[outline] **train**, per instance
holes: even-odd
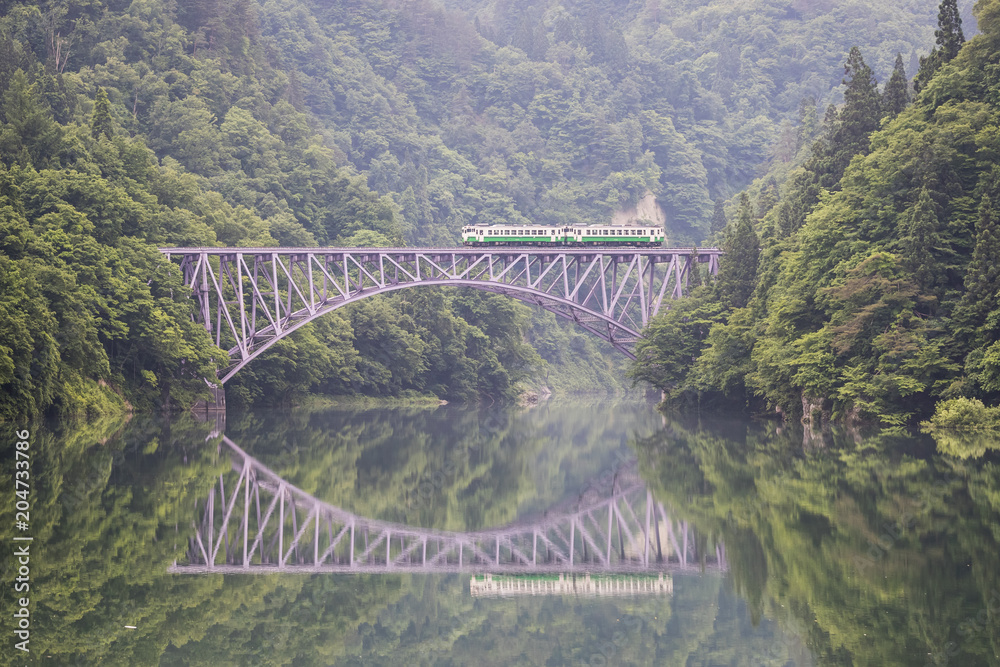
[[[550,225],[467,225],[462,228],[462,243],[467,246],[530,246],[534,245],[555,246],[602,246],[655,247],[664,245],[666,238],[664,230],[658,226],[643,224],[619,225],[580,225],[565,226]]]

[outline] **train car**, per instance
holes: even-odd
[[[662,246],[666,238],[663,229],[652,225],[631,224],[622,226],[612,225],[577,225],[572,227],[569,239],[570,245],[627,246]]]
[[[464,245],[564,245],[567,235],[568,227],[533,225],[471,225],[462,228],[462,239]]]
[[[666,238],[663,229],[652,225],[635,224],[622,226],[608,225],[576,225],[566,226],[522,225],[470,225],[462,228],[462,240],[464,245],[471,246],[488,245],[512,246],[539,245],[580,246],[662,246]]]

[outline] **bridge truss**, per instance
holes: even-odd
[[[711,274],[717,273],[720,250],[709,249],[625,248],[592,248],[501,247],[496,248],[419,249],[305,248],[161,248],[166,257],[179,261],[185,283],[193,290],[199,320],[213,336],[217,345],[229,351],[230,365],[219,373],[223,383],[262,352],[295,329],[331,311],[368,296],[420,285],[464,286],[510,296],[541,307],[588,330],[632,358],[641,330],[668,300],[683,296],[693,265],[705,262]]]
[[[574,573],[586,574],[695,572],[726,569],[724,546],[701,552],[688,523],[673,520],[642,483],[633,466],[619,471],[604,484],[593,486],[572,502],[548,511],[543,518],[485,531],[455,532],[432,530],[361,517],[319,500],[290,484],[223,436],[223,443],[232,458],[232,470],[222,476],[195,509],[197,517],[185,558],[169,568],[175,573],[285,573],[467,572],[501,574]]]

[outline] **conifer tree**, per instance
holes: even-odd
[[[893,119],[906,108],[910,101],[908,79],[907,79],[901,54],[897,54],[896,60],[893,72],[883,91],[882,100],[882,109],[886,118]]]
[[[938,28],[935,32],[936,46],[927,57],[920,57],[920,67],[914,81],[914,89],[919,92],[933,76],[938,69],[956,56],[965,40],[961,25],[962,23],[956,0],[942,0],[939,7]]]
[[[758,197],[757,206],[757,218],[762,219],[778,202],[778,189],[773,177],[768,184],[762,189]]]
[[[783,202],[778,206],[777,221],[777,229],[782,237],[790,236],[798,227],[797,221],[791,204],[787,202]]]
[[[691,257],[690,269],[688,279],[688,285],[689,291],[695,289],[703,284],[700,266],[698,249],[694,246]]]
[[[820,183],[823,187],[832,188],[838,183],[851,159],[856,155],[868,153],[869,147],[869,137],[879,126],[881,118],[881,101],[874,75],[870,67],[866,64],[858,47],[851,47],[845,67],[845,77],[842,82],[847,86],[844,95],[845,102],[837,117],[836,126],[831,137],[828,152],[829,158],[825,178],[820,178]]]
[[[92,137],[97,140],[102,134],[108,137],[109,139],[113,137],[113,126],[109,100],[106,92],[103,87],[99,87],[96,95],[94,109],[92,117],[91,127]]]
[[[818,124],[816,100],[814,96],[809,96],[800,101],[799,110],[799,124],[796,137],[796,153],[803,148],[813,137],[817,129]]]
[[[916,203],[900,221],[899,244],[905,268],[912,274],[917,285],[925,290],[933,287],[938,281],[938,272],[937,262],[934,256],[934,250],[940,248],[941,242],[938,232],[940,224],[934,203],[925,185],[921,190]]]
[[[988,321],[996,321],[1000,311],[1000,217],[996,211],[993,197],[988,192],[983,198],[979,208],[979,216],[976,227],[976,237],[973,255],[965,276],[965,293],[956,309],[954,317],[960,337],[968,341],[979,340],[980,345],[991,342],[997,337],[986,330]]]
[[[957,5],[957,0],[942,0],[939,10],[938,23],[939,27],[935,32],[936,42],[942,55],[943,62],[947,62],[956,57],[965,40],[962,28],[962,20]]]
[[[714,204],[714,210],[709,232],[716,234],[724,230],[728,223],[724,209],[723,199],[717,198]]]
[[[746,306],[754,291],[760,251],[759,239],[753,225],[752,209],[749,198],[744,192],[740,200],[740,208],[735,228],[729,232],[723,245],[724,254],[720,259],[720,263],[717,284],[720,299],[732,308],[741,308]]]
[[[11,79],[10,86],[3,93],[0,112],[6,122],[0,132],[0,150],[6,155],[17,155],[12,161],[31,164],[40,169],[48,166],[57,159],[63,136],[62,127],[53,119],[51,111],[37,93],[36,87],[30,83],[23,70],[17,69]]]

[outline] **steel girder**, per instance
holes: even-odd
[[[688,522],[673,520],[638,477],[634,464],[595,484],[571,502],[547,511],[542,517],[491,530],[460,532],[433,530],[359,516],[321,501],[286,481],[224,436],[220,445],[221,454],[231,456],[231,471],[220,476],[203,502],[197,503],[186,558],[169,567],[175,573],[274,573],[466,572],[520,574],[543,573],[650,573],[720,571],[727,569],[724,546],[719,545],[710,553],[700,554]]]
[[[666,301],[684,295],[693,262],[707,263],[710,273],[716,274],[721,251],[655,248],[580,248],[508,247],[502,248],[414,249],[261,248],[161,248],[166,257],[179,260],[185,284],[193,290],[198,306],[196,319],[213,335],[215,343],[229,352],[230,364],[219,372],[223,383],[277,341],[308,322],[345,305],[370,296],[421,285],[462,286],[507,295],[538,306],[574,322],[634,359],[633,347],[649,320],[659,312]]]

